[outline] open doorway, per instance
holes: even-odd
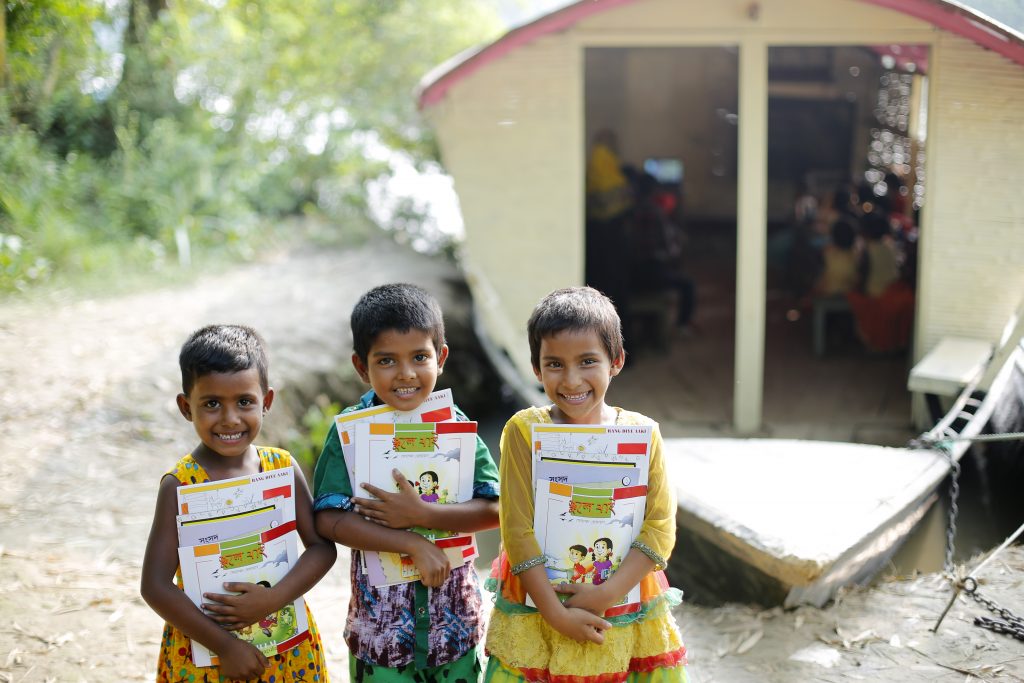
[[[764,421],[770,433],[828,439],[838,431],[849,441],[900,445],[913,435],[910,400],[906,387],[916,285],[917,217],[924,198],[922,145],[925,134],[927,50],[916,46],[780,46],[769,48],[768,151],[768,268],[765,351]]]
[[[659,420],[668,434],[672,423],[691,429],[718,431],[732,423],[736,280],[736,227],[738,60],[736,47],[642,47],[585,49],[585,148],[587,155],[587,282],[611,295],[623,317],[629,369],[613,382],[609,399]]]

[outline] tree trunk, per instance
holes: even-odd
[[[6,33],[6,14],[7,12],[6,1],[0,7],[0,89],[6,88],[7,82],[7,60],[6,56],[7,52]]]
[[[173,91],[173,75],[159,63],[159,47],[150,46],[148,42],[149,29],[162,11],[167,9],[167,0],[129,0],[128,23],[123,42],[124,60],[121,78],[110,100],[112,107],[122,102],[129,109],[141,114],[141,122],[144,126],[149,122],[173,111],[175,102]]]

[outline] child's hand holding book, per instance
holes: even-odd
[[[392,469],[392,475],[398,488],[398,493],[390,492],[368,483],[363,483],[362,488],[377,499],[358,497],[353,498],[354,511],[373,522],[390,528],[403,529],[414,527],[429,527],[427,518],[431,504],[424,501],[414,487],[398,469]]]
[[[428,588],[441,586],[447,579],[451,570],[451,565],[445,553],[430,541],[419,535],[413,535],[411,539],[412,543],[406,554],[409,555],[420,574],[420,581]]]
[[[583,583],[564,583],[553,586],[557,594],[570,596],[563,604],[567,607],[581,608],[598,616],[604,615],[606,611],[620,602],[623,596],[614,596],[607,589],[608,583],[599,585]]]
[[[238,630],[254,624],[277,611],[281,606],[274,596],[272,588],[261,584],[245,582],[225,582],[222,587],[231,594],[204,593],[203,597],[205,601],[203,607],[205,613],[227,630]]]
[[[218,671],[221,680],[232,679],[248,680],[257,678],[262,676],[270,665],[268,658],[249,642],[232,637],[229,642],[217,652],[219,660]]]

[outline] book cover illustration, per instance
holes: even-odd
[[[649,425],[624,426],[602,425],[534,424],[531,433],[533,460],[533,479],[571,484],[582,483],[616,482],[623,486],[646,486],[648,480],[649,464],[653,427]]]
[[[355,461],[355,425],[362,423],[402,423],[443,422],[455,420],[454,406],[451,389],[443,389],[431,393],[417,409],[412,411],[398,411],[387,405],[374,406],[337,415],[334,419],[350,481],[355,491],[356,482],[354,473]]]
[[[542,480],[537,482],[534,521],[535,535],[545,557],[545,570],[552,585],[564,583],[583,583],[600,585],[612,576],[636,539],[643,524],[647,486],[596,488],[592,485],[571,485]],[[635,587],[603,615],[607,617],[640,611],[640,586]],[[528,596],[527,605],[536,606]]]
[[[362,423],[356,426],[356,481],[369,483],[384,490],[393,491],[398,488],[391,471],[397,468],[425,502],[440,504],[464,502],[472,498],[475,469],[476,434],[477,422],[446,422],[442,423]]]
[[[291,521],[272,530],[217,543],[179,548],[179,558],[185,593],[197,606],[202,607],[204,593],[225,593],[224,582],[245,582],[273,586],[283,578],[298,559],[298,534],[295,528],[295,521]],[[302,597],[247,628],[232,632],[238,637],[251,643],[267,656],[284,652],[310,636],[304,602]],[[217,657],[199,642],[192,640],[193,662],[200,667],[217,665]]]
[[[472,498],[475,463],[477,422],[409,423],[364,423],[355,426],[355,482],[367,482],[387,491],[398,490],[391,470],[398,469],[423,501],[433,504],[450,504],[468,501]],[[418,580],[419,574],[408,559],[397,553],[368,553],[363,553],[364,563],[362,568],[374,586]],[[460,544],[472,546],[471,554],[451,555],[453,567],[470,560],[478,554],[474,536],[443,530],[414,527],[413,531],[440,545],[440,540],[463,539]]]

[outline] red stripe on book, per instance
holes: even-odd
[[[648,445],[645,441],[638,443],[619,443],[617,446],[617,453],[620,454],[645,455],[647,452]]]
[[[277,645],[277,650],[278,654],[283,653],[309,638],[311,633],[307,630]]]
[[[263,497],[264,500],[276,497],[284,497],[289,498],[292,494],[292,490],[290,485],[286,485],[280,487],[264,490]]]
[[[447,538],[437,539],[433,543],[440,548],[465,546],[471,544],[473,539],[473,535],[465,535],[463,536],[459,536]]]
[[[613,494],[613,499],[624,499],[647,495],[647,486],[643,485],[636,485],[638,486],[621,487],[615,488]]]
[[[268,542],[284,535],[287,533],[296,529],[296,522],[292,520],[271,529],[261,535],[261,540],[264,542]]]
[[[429,423],[430,422],[445,422],[453,419],[453,414],[451,408],[447,407],[438,409],[421,414],[421,422]]]
[[[604,617],[612,617],[627,614],[631,614],[640,611],[641,607],[640,603],[629,603],[627,604],[614,607],[609,609],[604,613]]]
[[[437,433],[476,433],[477,429],[477,422],[445,422],[436,424],[436,429]]]

